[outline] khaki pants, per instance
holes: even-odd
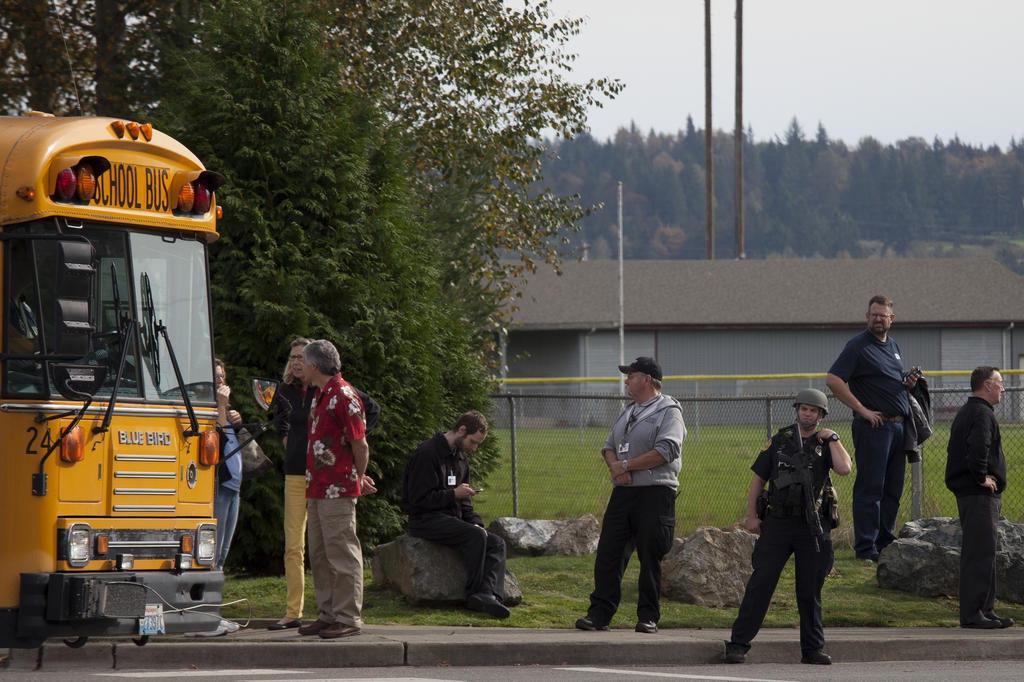
[[[285,617],[289,619],[301,619],[303,613],[304,597],[304,558],[307,514],[306,509],[306,487],[304,475],[285,475],[284,511],[284,533],[285,539],[284,564],[287,590],[286,609]]]
[[[363,597],[363,565],[361,547],[356,534],[356,508],[357,498],[342,497],[333,499],[307,499],[309,553],[320,620],[327,623],[339,622],[347,626],[362,627],[361,612]]]

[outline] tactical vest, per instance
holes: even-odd
[[[822,490],[827,484],[831,487],[828,469],[820,464],[819,458],[830,456],[827,444],[819,443],[815,434],[801,442],[798,426],[792,425],[779,430],[772,438],[769,447],[772,460],[772,473],[768,485],[768,498],[769,514],[773,516],[804,516],[808,498],[821,517],[823,528],[828,516],[827,511],[821,509],[823,497]],[[806,497],[804,487],[810,484],[810,495]]]

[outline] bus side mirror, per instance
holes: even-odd
[[[74,357],[85,356],[90,351],[91,336],[95,329],[92,319],[90,300],[96,273],[96,256],[94,247],[87,241],[73,240],[60,240],[58,244],[57,280],[56,285],[56,329],[54,354]]]
[[[269,411],[274,403],[279,385],[279,381],[267,379],[252,379],[252,390],[257,403],[261,406],[264,411]]]

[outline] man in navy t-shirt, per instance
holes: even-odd
[[[858,558],[876,561],[881,550],[895,539],[894,531],[904,484],[905,465],[904,444],[904,420],[910,418],[910,407],[907,389],[917,381],[914,377],[907,378],[898,344],[887,334],[895,318],[892,312],[892,299],[877,295],[871,298],[866,318],[867,329],[850,340],[829,370],[826,383],[831,392],[854,412],[852,429],[857,471],[853,493],[854,548]]]

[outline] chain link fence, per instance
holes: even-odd
[[[506,393],[494,396],[491,437],[496,439],[502,457],[483,485],[487,488],[473,503],[487,520],[503,515],[539,519],[567,518],[589,513],[601,518],[611,487],[600,452],[611,425],[628,400],[623,395]],[[743,517],[752,461],[775,431],[793,422],[792,393],[756,396],[706,397],[679,396],[688,432],[683,448],[677,515],[677,535],[682,536],[703,525],[730,526]],[[923,516],[957,516],[955,498],[943,484],[950,423],[970,392],[965,388],[940,388],[931,392],[935,433],[923,446],[922,462],[908,466],[900,522]],[[1024,387],[1008,387],[1002,403],[996,407],[1008,472],[1008,488],[1003,497],[1003,515],[1014,521],[1024,520],[1024,488],[1015,476],[1024,451]],[[834,537],[841,543],[851,538],[850,500],[855,472],[846,478],[832,474],[840,500],[841,524]],[[851,410],[831,396],[829,414],[823,425],[838,431],[852,457]]]

